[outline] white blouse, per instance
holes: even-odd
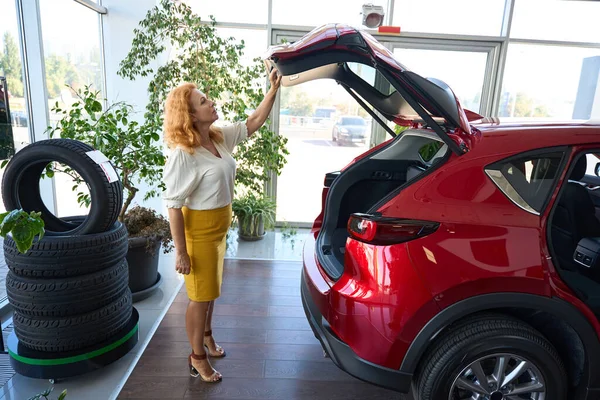
[[[180,208],[184,206],[194,210],[209,210],[224,207],[231,204],[233,198],[236,163],[231,154],[237,145],[248,137],[247,127],[244,121],[221,128],[224,139],[223,143],[214,143],[221,157],[217,157],[204,147],[196,148],[192,155],[178,145],[168,157],[163,172],[163,179],[166,187],[163,198],[168,208]]]

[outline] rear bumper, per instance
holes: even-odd
[[[310,325],[315,335],[322,345],[325,350],[336,366],[353,376],[364,381],[389,389],[405,393],[409,392],[413,375],[376,365],[357,356],[348,345],[339,339],[331,329],[329,324],[323,317],[310,295],[305,276],[303,271],[301,278],[301,297],[304,310]]]

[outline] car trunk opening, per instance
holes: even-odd
[[[323,213],[323,220],[317,240],[317,255],[321,265],[330,278],[337,279],[343,274],[346,242],[350,235],[347,228],[350,217],[354,214],[374,214],[380,206],[396,195],[402,188],[420,178],[430,170],[438,166],[450,153],[448,148],[434,132],[424,129],[406,130],[402,136],[396,138],[384,146],[351,165],[342,172],[331,173],[326,177],[324,190],[328,191]]]
[[[330,24],[315,29],[297,42],[271,47],[264,59],[267,69],[276,68],[282,76],[282,86],[292,86],[318,79],[333,79],[345,88],[349,94],[395,139],[346,168],[342,173],[332,173],[324,180],[332,183],[327,192],[320,232],[317,239],[317,253],[321,266],[332,279],[337,279],[343,273],[345,246],[349,236],[347,225],[352,214],[373,212],[404,185],[416,179],[452,152],[459,156],[469,151],[475,141],[468,121],[481,118],[478,114],[463,110],[452,90],[442,81],[424,78],[408,70],[394,58],[393,54],[368,34],[345,25]],[[403,132],[399,138],[383,119],[413,127]],[[417,129],[420,125],[427,129]]]

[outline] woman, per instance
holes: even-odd
[[[167,99],[165,107],[165,140],[172,150],[164,169],[164,181],[166,189],[163,197],[168,209],[171,230],[176,252],[175,270],[184,275],[189,302],[186,313],[186,330],[192,349],[189,359],[190,374],[207,382],[218,382],[223,378],[212,366],[207,358],[207,353],[212,357],[225,357],[225,351],[217,344],[212,336],[212,317],[214,301],[220,295],[226,239],[226,234],[231,223],[231,205],[233,194],[236,163],[231,154],[237,144],[249,137],[263,125],[271,110],[282,78],[273,70],[270,74],[270,89],[261,103],[247,120],[219,129],[212,125],[218,118],[214,102],[201,92],[191,83],[186,83],[171,91]]]

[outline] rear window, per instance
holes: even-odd
[[[563,152],[554,152],[540,155],[518,158],[494,164],[486,169],[487,174],[491,177],[494,182],[512,202],[527,211],[538,215],[542,210],[556,182],[556,179],[560,173],[561,160],[563,156]]]
[[[393,87],[391,83],[385,78],[381,72],[370,66],[365,64],[358,63],[352,62],[347,63],[348,68],[365,82],[367,83],[375,89],[381,94],[387,96],[395,92],[396,91]]]
[[[419,150],[419,154],[423,161],[427,163],[431,162],[432,160],[444,145],[444,143],[439,141],[433,141],[423,146]]]
[[[377,159],[411,160],[415,161],[415,165],[417,165],[424,170],[431,167],[442,160],[448,149],[446,144],[426,130],[416,130],[408,129],[390,145],[372,158]]]

